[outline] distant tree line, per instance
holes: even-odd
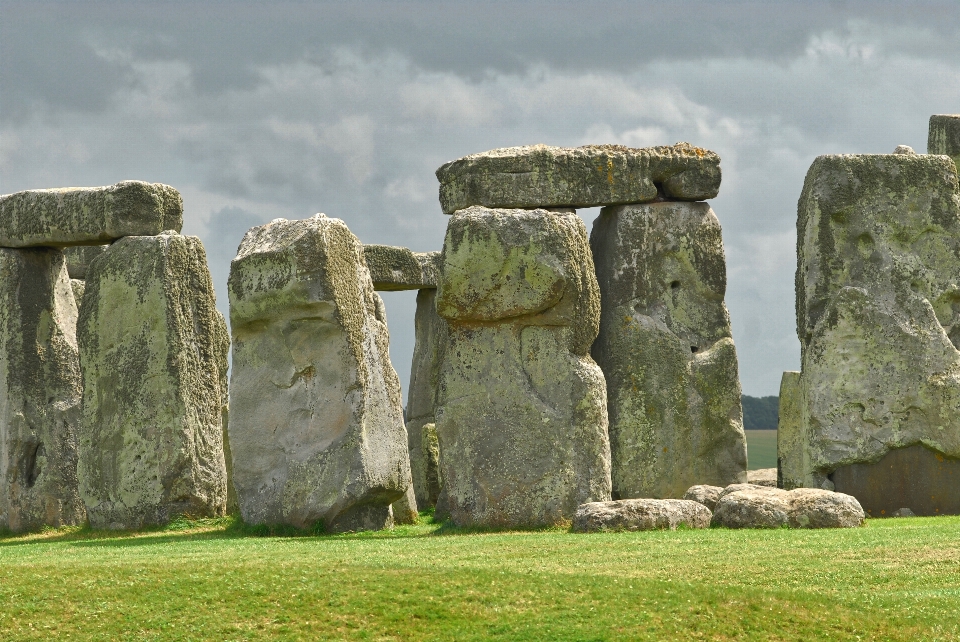
[[[754,397],[742,394],[743,424],[745,430],[776,430],[778,425],[778,408],[779,396]]]

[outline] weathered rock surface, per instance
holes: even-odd
[[[447,323],[436,312],[436,289],[423,289],[418,292],[415,325],[416,342],[411,367],[406,412],[411,471],[418,506],[422,508],[435,506],[438,499],[442,482],[439,466],[439,442],[437,437],[435,412],[440,381],[440,372],[448,334]]]
[[[388,357],[389,337],[379,296],[375,294],[363,256],[363,247],[342,221],[320,215],[304,220],[278,220],[248,231],[231,266],[229,284],[233,353],[229,436],[234,465],[234,481],[243,518],[247,523],[287,523],[304,528],[322,519],[330,531],[384,528],[392,523],[390,505],[403,496],[410,484],[406,433],[404,429],[399,381]]]
[[[364,255],[375,290],[389,291],[415,290],[436,288],[438,281],[440,252],[429,252],[423,253],[415,252],[403,247],[370,244],[363,246]]]
[[[413,486],[411,483],[402,497],[395,501],[391,506],[394,524],[411,524],[415,523],[418,517],[418,509]]]
[[[804,459],[806,434],[805,429],[806,422],[804,415],[806,408],[805,396],[802,390],[801,373],[797,371],[785,371],[782,376],[779,397],[777,438],[778,476],[778,487],[789,490],[803,486],[806,468],[810,465]]]
[[[85,290],[85,281],[80,279],[70,279],[71,290],[78,310],[82,302],[83,295]]]
[[[457,212],[448,224],[443,253],[443,266],[436,311],[448,322],[449,334],[443,363],[436,420],[443,485],[437,509],[442,504],[455,523],[496,525],[555,524],[571,520],[580,504],[610,499],[609,443],[607,438],[606,395],[603,374],[587,353],[596,335],[599,318],[599,294],[583,222],[574,214],[535,210],[498,210],[474,207]]]
[[[80,418],[81,384],[76,338],[77,312],[62,252],[52,249],[0,249],[0,528],[17,532],[82,523],[86,516],[79,496],[77,477],[77,434]]]
[[[66,258],[66,265],[70,278],[81,280],[86,278],[86,274],[90,263],[104,253],[109,246],[107,245],[89,245],[85,246],[76,246],[63,248],[63,252]]]
[[[604,208],[594,224],[591,239],[602,303],[600,331],[591,351],[606,376],[613,469],[613,497],[680,497],[693,484],[725,485],[746,480],[746,444],[743,428],[737,357],[725,305],[726,269],[719,222],[707,203],[660,203]]]
[[[696,485],[689,488],[683,495],[683,499],[697,502],[704,505],[712,512],[724,489],[718,486],[704,485]]]
[[[655,201],[661,191],[666,197],[681,200],[703,200],[715,197],[719,190],[721,175],[718,156],[713,152],[684,143],[674,145],[636,149],[615,145],[596,145],[574,148],[564,148],[539,145],[497,149],[464,157],[441,166],[436,173],[440,183],[440,203],[445,214],[476,205],[494,208],[589,207]]]
[[[712,515],[710,510],[701,503],[684,499],[630,499],[615,501],[586,503],[578,507],[573,523],[572,531],[577,532],[622,531],[634,531],[668,529],[675,530],[681,525],[690,528],[706,528],[710,526]]]
[[[960,172],[960,114],[931,116],[929,121],[927,154],[947,155],[952,158],[959,174]]]
[[[751,470],[747,472],[747,483],[768,487],[777,487],[777,468],[768,468],[766,469]]]
[[[852,463],[877,461],[892,449],[921,443],[946,456],[960,457],[960,316],[960,203],[956,167],[942,155],[844,155],[818,157],[808,172],[798,207],[797,312],[803,371],[798,385],[803,401],[798,417],[801,448],[789,462],[781,449],[781,470],[803,471],[799,481],[795,471],[785,476],[784,485],[823,486],[832,472]]]
[[[178,191],[167,185],[137,181],[124,181],[111,186],[87,188],[68,188],[29,190],[0,196],[0,247],[95,245],[106,243],[126,236],[155,235],[165,230],[180,230],[182,226],[182,199]]]
[[[151,524],[162,524],[179,515],[212,516],[224,514],[227,498],[227,479],[223,451],[224,381],[229,343],[225,322],[218,310],[201,240],[167,231],[159,236],[130,236],[117,241],[89,267],[77,331],[84,383],[78,471],[81,493],[92,526],[99,528],[137,528]]]
[[[766,487],[754,487],[724,494],[718,501],[713,514],[712,525],[733,528],[848,528],[862,526],[865,516],[861,506],[853,496],[819,489],[801,488],[790,491]]]

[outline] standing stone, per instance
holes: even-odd
[[[805,467],[809,464],[804,462],[806,436],[805,432],[806,422],[803,417],[806,407],[802,388],[801,373],[797,371],[785,371],[782,376],[779,397],[777,437],[777,459],[778,463],[777,482],[778,487],[787,490],[803,487]]]
[[[960,115],[934,115],[930,117],[929,123],[927,153],[929,154],[946,155],[951,156],[960,175]]]
[[[610,499],[610,467],[605,388],[602,372],[588,354],[599,322],[599,296],[584,225],[576,214],[536,210],[501,210],[473,207],[457,212],[449,222],[443,250],[443,265],[436,310],[450,325],[442,368],[436,420],[443,485],[439,502],[456,524],[499,525],[557,524],[573,519],[579,504]]]
[[[0,196],[0,246],[11,247],[91,245],[103,244],[126,236],[159,234],[162,230],[180,230],[182,226],[182,199],[178,191],[168,185],[147,183],[140,181],[124,181],[112,186],[88,188],[67,188],[31,190]]]
[[[223,376],[227,366],[228,337],[222,315],[216,310],[214,292],[201,240],[168,231],[158,236],[127,237],[118,241],[90,265],[78,326],[78,338],[84,382],[83,409],[79,456],[79,488],[94,528],[132,528],[165,523],[179,515],[199,517],[224,515],[227,496],[227,481],[223,451]]]
[[[77,434],[80,418],[81,384],[76,337],[77,314],[63,255],[60,251],[46,248],[21,250],[0,248],[0,528],[17,532],[82,523],[86,516],[78,493],[77,470]]]
[[[564,208],[589,207],[654,201],[661,195],[680,200],[704,200],[716,197],[721,181],[720,160],[716,153],[685,143],[675,145],[636,149],[617,145],[594,145],[575,148],[563,148],[538,145],[497,149],[464,157],[441,166],[436,173],[440,186],[440,203],[445,215],[475,205],[496,208]]]
[[[418,292],[415,325],[416,342],[413,357],[409,385],[406,417],[411,469],[417,504],[422,508],[436,506],[442,484],[442,479],[439,467],[439,442],[437,437],[435,410],[438,402],[437,395],[440,382],[440,370],[443,360],[448,332],[447,323],[436,313],[436,289],[423,289]]]
[[[602,301],[600,331],[592,352],[607,378],[614,498],[679,498],[694,484],[722,486],[746,480],[746,443],[743,428],[737,358],[725,304],[726,270],[719,222],[707,203],[664,202],[603,208],[590,236]]]
[[[243,518],[247,523],[286,523],[305,528],[322,519],[329,531],[385,528],[392,523],[390,504],[403,496],[410,484],[406,433],[404,429],[399,381],[389,360],[387,328],[363,258],[363,247],[342,221],[319,215],[306,220],[279,220],[248,231],[231,266],[229,285],[233,350],[230,437],[236,489]]]
[[[802,453],[797,457],[802,466],[803,485],[847,491],[840,479],[857,479],[839,472],[845,466],[876,462],[892,450],[922,444],[944,457],[960,458],[960,320],[960,202],[956,166],[942,155],[842,155],[817,157],[808,172],[798,207],[797,317],[802,356]],[[943,488],[926,488],[924,494],[955,497],[960,489],[954,482]],[[875,478],[874,483],[893,484],[906,471],[886,466],[886,481]]]

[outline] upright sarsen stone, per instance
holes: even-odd
[[[234,465],[234,480],[243,519],[250,523],[286,523],[305,528],[322,519],[328,531],[383,528],[392,522],[390,504],[401,498],[411,483],[399,381],[389,360],[387,327],[363,257],[363,247],[342,221],[319,215],[309,219],[292,221],[280,219],[247,232],[231,265],[229,284],[233,353],[229,436]]]
[[[76,339],[77,312],[62,252],[50,248],[27,249],[0,248],[0,528],[17,532],[82,523],[86,518],[77,483],[77,435],[80,419],[81,381]]]
[[[737,359],[725,303],[726,269],[719,222],[707,203],[664,202],[604,208],[594,224],[591,241],[602,301],[600,330],[591,352],[605,374],[607,382],[614,498],[680,498],[693,484],[725,485],[746,481],[746,445],[743,429]]]
[[[224,514],[227,497],[227,482],[223,449],[223,385],[229,341],[223,316],[218,312],[204,249],[199,239],[170,232],[156,236],[126,237],[116,242],[89,266],[78,326],[78,340],[84,381],[83,410],[79,458],[79,481],[92,527],[135,528],[150,524],[164,524],[177,515],[215,516]]]
[[[455,523],[489,525],[556,524],[573,519],[579,504],[610,499],[610,467],[605,388],[602,372],[589,355],[599,320],[599,296],[584,225],[576,214],[537,210],[501,210],[473,207],[455,213],[448,225],[444,246],[441,280],[437,298],[437,313],[448,322],[449,334],[442,365],[436,421],[443,485],[438,503]]]
[[[934,115],[930,117],[929,123],[927,153],[931,154],[951,156],[959,174],[960,172],[960,115]]]

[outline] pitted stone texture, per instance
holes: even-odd
[[[805,396],[802,389],[801,373],[797,371],[785,371],[782,376],[779,395],[777,439],[777,456],[778,464],[777,475],[778,487],[788,490],[804,486],[804,471],[809,462],[804,462],[806,438],[806,422],[804,415],[806,408]]]
[[[709,528],[712,516],[711,511],[701,503],[684,499],[629,499],[616,501],[587,503],[579,506],[573,521],[572,531],[577,532],[667,530],[676,530],[679,525],[689,528]]]
[[[683,142],[672,146],[633,148],[616,145],[595,145],[576,148],[564,148],[539,145],[497,149],[464,157],[441,166],[436,173],[440,183],[440,203],[445,214],[476,205],[494,208],[524,208],[589,207],[655,201],[659,196],[658,186],[666,197],[681,200],[703,200],[715,197],[719,190],[721,175],[718,155]]]
[[[92,261],[102,255],[109,246],[107,245],[88,245],[86,246],[79,246],[67,247],[63,249],[64,254],[66,258],[66,264],[69,275],[71,279],[85,279],[88,268]]]
[[[819,489],[801,488],[790,491],[766,487],[755,487],[725,493],[718,501],[713,514],[712,525],[733,528],[850,528],[862,526],[865,516],[863,510],[855,498],[849,495]]]
[[[85,281],[80,279],[70,279],[71,291],[73,295],[77,309],[80,307],[85,289]]]
[[[960,341],[960,200],[955,166],[944,156],[918,155],[819,156],[810,168],[798,206],[797,317],[802,353],[802,372],[799,385],[804,401],[801,416],[803,486],[820,487],[831,472],[844,465],[878,460],[891,449],[921,443],[947,456],[960,457],[960,354],[955,347]]]
[[[278,220],[248,231],[231,266],[229,286],[233,351],[230,440],[234,464],[234,481],[243,518],[247,523],[286,523],[305,528],[322,519],[329,531],[382,528],[393,524],[389,505],[402,497],[410,484],[406,433],[403,422],[399,381],[388,357],[389,337],[380,298],[376,293],[364,262],[362,245],[342,221],[318,215],[306,220]]]
[[[722,487],[707,485],[696,485],[689,488],[684,494],[682,499],[694,501],[704,505],[712,512],[724,489]]]
[[[367,267],[370,271],[374,289],[382,291],[395,291],[429,289],[437,287],[439,267],[440,252],[429,252],[423,253],[415,252],[403,247],[370,244],[362,246]]]
[[[137,181],[124,181],[111,186],[87,188],[67,188],[31,190],[0,196],[0,246],[11,247],[92,245],[106,243],[126,236],[155,235],[165,230],[180,230],[182,226],[182,198],[177,190],[167,185]]]
[[[163,524],[181,514],[195,517],[224,515],[227,498],[227,479],[223,451],[223,388],[229,342],[224,319],[217,309],[205,252],[199,239],[170,232],[155,236],[127,237],[113,244],[89,269],[77,330],[84,383],[83,410],[79,450],[79,482],[91,525],[97,528],[136,528],[152,524]]]
[[[411,483],[402,497],[394,502],[391,506],[394,522],[396,524],[412,524],[416,523],[418,516],[418,509],[413,486]]]
[[[607,435],[606,392],[602,373],[588,354],[599,320],[599,297],[584,225],[576,214],[536,211],[471,208],[457,212],[449,222],[444,246],[442,276],[437,298],[437,311],[450,325],[443,363],[436,420],[443,485],[438,503],[456,524],[501,525],[558,524],[572,519],[579,504],[610,499],[609,443]]]
[[[960,172],[960,114],[931,116],[929,122],[927,152],[929,154],[946,155],[952,158],[959,174]]]
[[[763,469],[751,470],[747,471],[747,483],[767,487],[777,487],[777,468],[767,468]]]
[[[86,514],[79,496],[77,477],[77,434],[80,418],[81,384],[76,338],[77,312],[62,252],[52,249],[0,249],[0,528],[18,532],[83,523]]]
[[[724,485],[746,479],[746,444],[743,428],[737,358],[725,304],[726,272],[720,224],[707,203],[660,203],[604,208],[594,224],[591,238],[602,302],[600,331],[591,351],[607,380],[614,497],[680,497],[692,484]]]

